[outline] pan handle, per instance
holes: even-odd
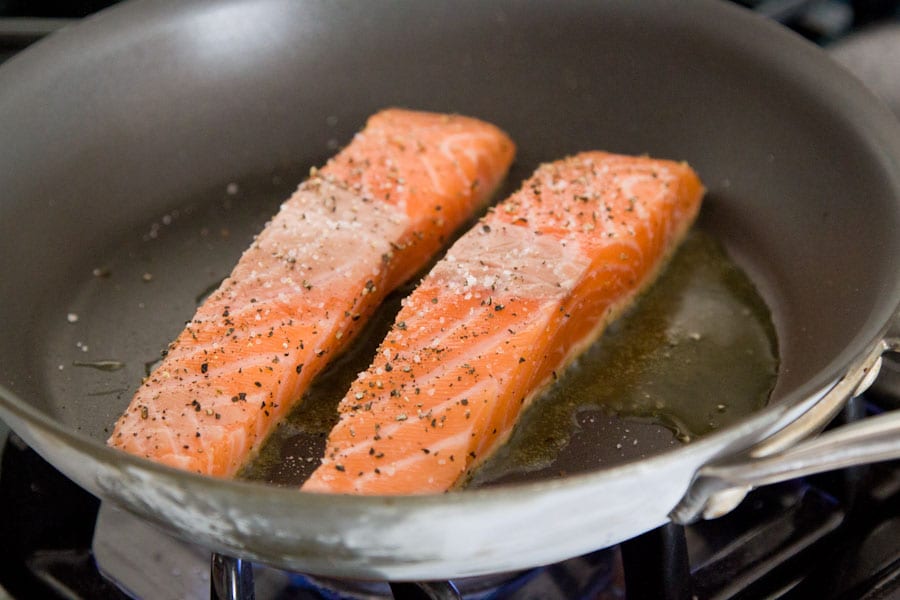
[[[851,368],[847,374],[825,394],[819,403],[795,422],[753,448],[736,460],[706,465],[698,470],[686,494],[669,515],[673,522],[686,525],[701,518],[708,519],[719,517],[736,507],[750,490],[756,487],[841,468],[900,458],[900,410],[889,412],[832,430],[815,438],[796,443],[828,423],[822,416],[833,416],[848,398],[862,393],[877,375],[883,352],[900,352],[900,338],[888,338],[881,342]]]

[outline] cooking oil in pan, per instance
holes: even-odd
[[[240,476],[248,479],[264,481],[281,485],[301,485],[319,465],[320,457],[324,454],[327,435],[338,420],[337,406],[357,374],[367,368],[381,340],[387,335],[395,315],[400,309],[401,299],[412,291],[413,286],[409,284],[390,295],[358,337],[352,347],[318,376],[302,401],[274,431],[266,441],[257,457],[246,466]]]
[[[763,406],[775,381],[777,360],[774,330],[767,309],[750,281],[702,227],[702,219],[654,286],[522,416],[510,439],[467,482],[474,487],[523,478],[541,478],[617,464],[660,452],[737,421]],[[140,382],[206,295],[220,283],[255,235],[305,173],[300,167],[277,175],[263,175],[212,188],[178,209],[171,209],[148,226],[143,223],[88,258],[79,285],[69,286],[73,294],[53,305],[56,325],[35,350],[53,377],[48,381],[49,413],[81,432],[103,441]],[[411,286],[393,293],[351,350],[321,375],[302,403],[273,434],[241,476],[282,485],[298,486],[318,464],[328,433],[337,419],[337,404],[358,372],[365,370]]]
[[[474,474],[469,484],[474,486],[593,469],[647,456],[734,422],[763,406],[774,383],[777,364],[774,332],[767,309],[747,277],[701,227],[689,236],[657,283],[551,388],[526,411],[509,441]],[[110,244],[86,265],[83,282],[55,313],[63,326],[53,328],[46,344],[37,349],[54,377],[49,383],[52,397],[58,399],[49,409],[58,419],[87,434],[102,440],[140,382],[204,297],[220,282],[253,237],[293,188],[287,182],[302,179],[301,171],[246,180],[211,192]],[[410,287],[393,293],[350,351],[323,373],[297,409],[280,425],[241,476],[283,485],[299,485],[317,465],[328,433],[337,419],[336,405],[357,373],[366,368]]]
[[[145,376],[158,364],[161,353],[196,310],[197,303],[228,274],[246,247],[308,170],[308,166],[274,173],[265,173],[196,192],[188,202],[166,209],[151,222],[136,222],[132,228],[94,236],[103,243],[82,259],[81,268],[74,270],[72,283],[58,285],[68,292],[48,302],[47,315],[37,321],[47,324],[49,330],[36,338],[43,342],[33,350],[49,375],[47,382],[48,413],[79,432],[103,441]]]
[[[467,485],[480,486],[525,478],[544,477],[593,469],[659,452],[734,422],[764,406],[774,384],[777,367],[775,334],[768,310],[747,276],[734,264],[711,236],[700,231],[692,232],[655,285],[578,360],[551,389],[533,403],[522,416],[509,441],[479,468]],[[336,405],[358,372],[365,370],[408,289],[394,293],[351,350],[322,374],[299,407],[272,434],[255,461],[244,470],[242,477],[285,485],[299,485],[318,465],[327,435],[337,419]]]
[[[653,287],[586,352],[546,394],[536,400],[522,416],[508,443],[487,460],[469,481],[472,486],[584,471],[643,457],[689,441],[737,421],[764,406],[775,383],[778,363],[775,331],[768,309],[749,278],[732,262],[718,243],[707,233],[693,231]]]

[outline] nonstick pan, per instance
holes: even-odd
[[[0,67],[0,414],[29,444],[81,486],[181,537],[230,554],[315,574],[396,579],[433,579],[501,571],[554,561],[619,542],[670,520],[723,512],[750,485],[843,463],[898,456],[898,415],[887,415],[811,443],[801,440],[819,429],[845,397],[862,389],[876,370],[881,352],[896,345],[883,334],[900,301],[900,125],[863,87],[815,48],[776,26],[729,4],[710,1],[627,0],[600,2],[331,2],[262,0],[213,2],[135,2],[111,9],[52,36]],[[705,437],[628,463],[541,481],[422,497],[332,497],[248,482],[210,479],[162,467],[104,447],[106,433],[139,381],[143,368],[192,314],[195,296],[222,274],[274,206],[262,197],[288,193],[310,166],[320,164],[376,110],[388,106],[458,112],[494,122],[506,130],[521,148],[509,190],[542,162],[591,148],[688,160],[710,189],[698,227],[716,237],[754,281],[772,311],[782,365],[767,408]],[[203,216],[212,193],[230,218],[211,217],[193,238],[175,236],[172,228]],[[118,256],[136,267],[127,273],[116,270]],[[107,371],[74,366],[80,360]],[[97,300],[101,283],[110,294]]]

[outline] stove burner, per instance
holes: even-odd
[[[214,598],[244,598],[248,591],[255,591],[256,597],[304,600],[362,600],[436,598],[463,598],[469,600],[544,598],[559,599],[598,598],[599,591],[611,588],[617,561],[616,551],[603,550],[547,567],[520,572],[461,579],[448,586],[447,581],[429,584],[426,591],[414,584],[394,584],[315,577],[295,574],[218,555],[212,556],[212,569],[209,551],[172,538],[154,527],[114,507],[104,504],[99,508],[93,539],[93,554],[100,572],[132,597],[145,598],[173,599],[202,597],[211,591]]]

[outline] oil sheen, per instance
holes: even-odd
[[[714,238],[700,230],[692,231],[653,286],[636,301],[629,311],[608,327],[600,339],[569,368],[562,377],[525,411],[507,443],[497,450],[463,484],[474,487],[519,480],[552,477],[617,464],[644,457],[690,441],[735,422],[764,406],[774,385],[778,366],[776,335],[768,309],[748,276],[733,262]],[[366,368],[408,289],[394,293],[351,350],[321,376],[297,409],[269,438],[256,459],[245,468],[242,477],[283,485],[299,485],[317,466],[327,435],[337,419],[336,406],[356,374]]]
[[[778,365],[775,330],[768,308],[748,276],[729,257],[715,239],[697,229],[690,234],[656,282],[622,317],[610,325],[599,340],[568,369],[559,381],[532,404],[522,416],[507,444],[494,453],[466,483],[473,486],[581,472],[643,458],[695,439],[736,422],[766,405],[775,383]]]

